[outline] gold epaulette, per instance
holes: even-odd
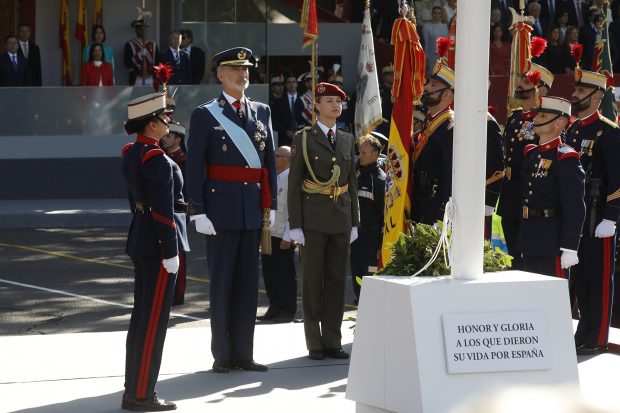
[[[609,126],[613,128],[618,128],[618,127],[617,123],[614,122],[606,117],[601,115],[600,118],[600,120],[607,124]]]

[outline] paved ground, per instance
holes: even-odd
[[[41,334],[98,331],[124,331],[127,327],[128,306],[132,304],[133,277],[131,264],[124,252],[126,228],[43,228],[39,229],[0,229],[0,335]],[[190,241],[193,252],[188,254],[188,279],[186,291],[186,304],[173,308],[173,312],[185,314],[189,317],[172,317],[170,327],[202,326],[207,322],[209,287],[204,238],[190,230]],[[265,312],[268,302],[261,281],[258,314]],[[353,304],[353,298],[349,279],[347,295],[347,302]],[[350,311],[355,308],[350,304],[346,309]]]
[[[131,295],[133,279],[129,260],[124,253],[125,227],[102,228],[0,229],[0,389],[1,411],[34,412],[38,413],[117,412],[123,385],[124,342],[132,301]],[[272,368],[268,374],[234,372],[229,375],[218,375],[207,372],[212,362],[209,347],[208,293],[209,287],[204,250],[204,239],[190,231],[193,254],[189,255],[189,278],[185,305],[173,308],[158,388],[163,396],[179,401],[179,411],[234,412],[329,412],[354,413],[356,404],[344,398],[349,364],[338,360],[315,362],[307,360],[302,323],[257,325],[254,357]],[[589,398],[620,407],[620,395],[614,389],[620,369],[620,357],[611,353],[595,357],[579,359],[581,390]],[[350,322],[344,322],[343,342],[350,351],[353,338]],[[266,310],[267,301],[263,290],[259,295],[259,314]],[[347,284],[347,302],[352,303],[351,287]]]

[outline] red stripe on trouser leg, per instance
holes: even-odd
[[[150,364],[154,340],[161,311],[163,296],[164,298],[167,279],[167,271],[161,265],[151,307],[151,311],[143,348],[138,379],[136,395],[136,399],[142,399],[146,397],[146,393],[150,368]]]
[[[601,313],[601,321],[598,340],[598,346],[602,346],[606,345],[608,332],[609,302],[610,271],[611,271],[610,265],[611,253],[611,237],[603,238],[603,251],[604,249],[603,258],[602,290]]]
[[[556,256],[555,258],[556,276],[560,278],[565,278],[565,272],[563,268],[561,266],[561,258],[560,256]]]

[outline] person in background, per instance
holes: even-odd
[[[193,45],[193,32],[188,29],[183,29],[180,31],[182,36],[181,45],[181,49],[189,56],[191,79],[191,84],[201,84],[206,68],[206,61],[205,52],[200,48]]]
[[[6,52],[0,55],[0,87],[21,87],[30,85],[30,79],[28,63],[27,59],[21,54],[19,52],[19,45],[17,37],[13,35],[9,35],[5,37],[5,46]]]
[[[297,310],[297,283],[294,256],[295,244],[291,242],[288,218],[288,203],[287,205],[289,171],[291,154],[291,148],[287,146],[280,146],[275,152],[278,191],[277,192],[277,206],[275,222],[271,229],[272,255],[261,254],[262,268],[265,287],[269,301],[268,311],[262,316],[258,316],[257,319],[277,323],[284,323],[293,321]]]
[[[565,42],[564,44],[565,52],[569,57],[567,59],[565,72],[572,75],[574,74],[575,62],[571,55],[570,50],[571,46],[578,43],[578,33],[579,33],[577,28],[573,26],[570,26],[567,28]]]
[[[500,24],[496,24],[491,27],[490,49],[489,58],[489,75],[497,75],[504,76],[508,75],[510,68],[511,48],[511,44],[505,41],[505,34],[503,26]]]
[[[277,76],[273,76],[270,81],[270,90],[269,105],[272,110],[272,114],[275,110],[275,101],[283,96],[284,88],[284,78],[281,74]],[[276,121],[274,118],[274,124]]]
[[[394,80],[394,68],[392,64],[383,67],[381,73],[381,81],[379,95],[380,93],[382,112],[382,123],[375,129],[387,137],[389,137],[391,121],[391,116],[393,105],[391,100],[392,94],[392,87]]]
[[[125,388],[122,398],[122,408],[131,411],[163,411],[176,409],[175,403],[160,399],[155,390],[160,367],[176,276],[179,267],[178,244],[183,235],[176,224],[177,218],[185,220],[185,213],[175,212],[175,204],[184,203],[181,186],[183,179],[179,170],[174,168],[174,163],[159,146],[159,140],[168,133],[169,111],[166,106],[166,95],[162,92],[137,98],[128,103],[128,119],[124,127],[128,134],[137,134],[135,142],[125,145],[122,150],[122,174],[127,184],[130,207],[133,216],[127,239],[126,252],[133,262],[135,279],[134,288],[134,302],[126,342]]]
[[[29,81],[29,86],[42,86],[42,71],[40,50],[37,44],[30,41],[31,33],[31,29],[29,25],[25,24],[19,24],[18,29],[19,52],[24,57],[25,57],[28,63]]]
[[[87,62],[83,63],[80,80],[81,82],[81,86],[94,86],[98,87],[107,86],[114,86],[114,81],[111,63],[105,62],[105,55],[103,45],[99,43],[93,43],[89,50],[89,58]]]
[[[146,39],[147,24],[144,19],[140,19],[132,21],[131,26],[134,28],[136,37],[125,44],[123,56],[125,65],[129,70],[129,85],[141,86],[153,84],[153,66],[157,63],[158,49],[155,42]]]
[[[371,135],[365,135],[359,139],[359,154],[357,178],[358,196],[360,219],[360,227],[357,240],[352,243],[350,249],[350,263],[352,275],[352,284],[356,305],[359,299],[362,278],[367,275],[371,275],[377,271],[377,259],[382,243],[384,215],[385,186],[386,174],[380,167],[378,160],[383,148],[380,140]]]
[[[294,134],[300,127],[305,126],[305,121],[303,117],[304,103],[298,91],[298,87],[297,80],[294,75],[290,74],[284,77],[286,93],[274,103],[274,119],[276,120],[275,127],[278,132],[278,146],[289,146],[292,138]]]
[[[443,20],[443,9],[438,6],[432,7],[432,18],[431,22],[423,24],[421,33],[424,40],[423,47],[426,56],[427,66],[426,72],[428,77],[431,76],[434,65],[438,58],[438,55],[436,49],[437,39],[441,37],[448,37],[449,35],[448,25]]]
[[[558,16],[557,21],[557,26],[559,29],[560,36],[559,41],[559,45],[564,45],[566,41],[566,34],[569,26],[568,23],[569,20],[568,15],[568,11],[564,10],[563,9]]]
[[[168,37],[168,48],[163,51],[159,54],[158,61],[161,63],[169,65],[172,69],[173,74],[168,83],[170,85],[191,84],[192,79],[190,65],[189,56],[180,48],[181,44],[181,32],[176,30],[171,32]]]
[[[186,187],[185,183],[186,179],[185,167],[187,161],[185,139],[186,130],[178,121],[171,121],[169,125],[169,133],[161,139],[161,147],[165,150],[167,155],[175,162],[175,170],[178,168],[181,172],[183,179],[183,184],[178,183],[181,187],[184,198],[187,198]],[[176,282],[172,305],[175,306],[184,304],[186,287],[186,274],[187,270],[186,263],[186,254],[190,251],[188,243],[179,242],[179,259],[180,263]],[[180,239],[187,239],[186,220],[178,222],[175,220],[180,232],[186,236]],[[187,210],[186,204],[182,205],[175,205],[175,210]]]
[[[564,45],[560,44],[560,28],[557,26],[553,26],[549,31],[547,38],[547,46],[544,52],[540,57],[539,63],[546,67],[552,74],[565,74],[567,69],[567,63],[571,58],[569,51]]]
[[[113,78],[115,71],[115,64],[113,51],[112,47],[105,43],[106,39],[106,33],[104,27],[101,25],[93,25],[91,35],[91,39],[92,43],[87,45],[83,48],[82,57],[82,62],[88,62],[90,59],[90,50],[93,44],[97,43],[101,44],[103,48],[103,52],[104,60],[105,61],[111,64],[112,68]]]

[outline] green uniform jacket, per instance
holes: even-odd
[[[349,185],[348,191],[340,194],[335,202],[330,195],[305,193],[302,189],[304,179],[312,180],[310,173],[307,169],[303,154],[301,131],[294,135],[291,147],[292,153],[289,175],[288,197],[289,223],[291,229],[301,228],[307,230],[331,234],[349,232],[353,226],[359,227],[359,210],[357,194],[357,184],[355,164],[355,143],[352,135],[341,130],[337,130],[336,137],[336,147],[335,152],[329,143],[327,137],[316,124],[307,130],[307,153],[310,164],[316,178],[322,182],[326,182],[331,178],[334,165],[339,165],[341,171],[337,186]]]

